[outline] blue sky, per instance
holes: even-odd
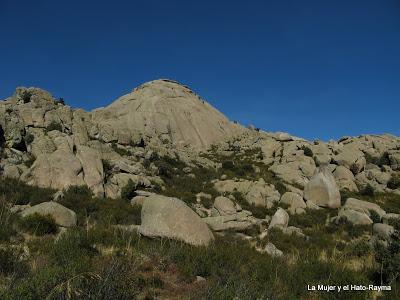
[[[175,79],[189,86],[230,118],[246,125],[250,123],[269,131],[284,131],[310,139],[327,139],[348,135],[385,132],[400,135],[400,0],[349,0],[323,1],[319,0],[239,1],[153,1],[100,1],[0,0],[0,100],[12,94],[16,86],[36,86],[49,90],[55,97],[63,97],[70,106],[88,109],[104,106],[144,82],[159,78]]]

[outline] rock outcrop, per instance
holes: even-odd
[[[305,186],[304,193],[304,198],[308,201],[312,202],[319,206],[332,208],[336,208],[340,207],[341,202],[341,198],[340,193],[335,180],[331,172],[327,167],[321,167],[315,175],[311,179],[309,183]]]
[[[181,143],[189,144],[195,147],[204,149],[227,136],[231,136],[240,132],[243,128],[231,122],[222,114],[188,88],[174,81],[168,80],[156,80],[144,84],[136,88],[130,93],[121,97],[105,108],[93,111],[93,121],[98,125],[98,134],[106,141],[117,141],[123,139],[129,140],[138,135],[158,136],[161,140],[165,140],[177,145]]]
[[[210,230],[198,215],[183,202],[176,198],[172,198],[159,195],[150,195],[143,203],[141,215],[141,224],[138,231],[141,234],[148,237],[160,237],[180,240],[190,244],[198,246],[203,245],[208,245],[214,238]]]
[[[22,210],[21,214],[22,218],[30,215],[37,214],[44,216],[49,215],[53,218],[57,225],[65,227],[69,227],[77,225],[77,217],[75,212],[55,202],[44,202]]]

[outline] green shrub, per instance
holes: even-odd
[[[25,217],[20,220],[19,224],[19,228],[24,231],[38,236],[42,236],[48,234],[54,234],[58,232],[58,228],[57,225],[54,220],[50,215],[44,216],[36,213]]]
[[[1,203],[0,204],[0,241],[5,242],[9,241],[12,236],[16,233],[13,225],[17,218],[17,216],[12,213],[11,212],[7,204],[3,202]]]
[[[55,104],[58,104],[65,105],[65,101],[64,98],[61,97],[59,98],[56,100],[55,99]]]
[[[379,214],[374,210],[369,210],[371,221],[372,219],[373,223],[379,223],[381,222],[381,218]]]
[[[360,240],[352,243],[348,246],[349,248],[348,252],[352,255],[359,257],[362,257],[367,255],[371,253],[372,249],[372,248],[369,242],[364,240]]]
[[[390,165],[390,159],[389,154],[388,152],[384,152],[377,162],[378,166]]]
[[[121,198],[124,200],[128,201],[132,199],[135,195],[136,187],[136,185],[130,178],[127,183],[121,190]]]
[[[106,177],[112,174],[113,167],[110,162],[111,161],[103,159],[102,162],[103,167],[103,171]]]
[[[375,192],[374,188],[369,184],[368,184],[360,191],[361,195],[368,196],[374,196]]]
[[[15,248],[8,247],[0,247],[0,274],[5,276],[12,275],[19,277],[24,275],[28,272],[28,267],[25,262],[21,261],[18,257],[22,254],[20,249],[13,247]]]
[[[130,156],[131,154],[132,153],[128,150],[124,148],[120,147],[114,142],[111,146],[114,152],[115,152],[122,156]]]
[[[42,202],[50,201],[55,191],[51,189],[47,188],[42,188],[35,186],[30,186],[23,182],[16,179],[10,178],[6,178],[0,177],[0,196],[3,196],[9,203],[13,204],[22,205],[30,203],[32,205],[38,204]]]
[[[63,130],[63,128],[61,124],[55,121],[53,121],[46,127],[46,131],[49,132],[55,130],[62,132]]]
[[[326,221],[330,214],[330,210],[326,209],[322,209],[316,210],[306,209],[306,213],[302,214],[298,214],[292,215],[289,219],[289,224],[290,226],[294,226],[302,228],[310,228],[314,226],[320,225],[324,225]],[[333,212],[332,215],[334,214]]]
[[[389,241],[389,245],[386,247],[378,243],[375,248],[375,257],[376,261],[380,264],[380,268],[378,268],[377,275],[376,277],[381,279],[384,283],[389,284],[400,283],[399,273],[400,275],[400,239],[399,232],[397,231],[392,235],[392,239]]]
[[[229,161],[223,161],[222,164],[222,168],[226,170],[233,170],[235,169],[235,165],[234,165],[233,161],[227,160]]]
[[[278,182],[274,183],[275,189],[282,195],[287,192],[288,192],[288,190],[286,186],[280,181],[276,181]]]
[[[400,188],[400,175],[392,175],[390,179],[387,184],[387,187],[394,190]]]
[[[34,135],[30,133],[28,133],[27,135],[26,133],[25,140],[24,138],[26,144],[31,144],[34,140]]]
[[[303,146],[304,155],[309,157],[313,157],[314,155],[312,149],[306,146]]]

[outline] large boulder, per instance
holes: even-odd
[[[334,170],[333,174],[340,189],[343,190],[347,190],[353,192],[358,192],[358,188],[356,184],[355,183],[355,178],[353,174],[350,170],[343,166],[339,166]]]
[[[75,226],[77,222],[77,217],[75,212],[55,202],[44,202],[37,205],[30,207],[26,209],[21,212],[21,217],[25,217],[36,213],[43,216],[49,215],[55,220],[56,224],[60,226],[67,227]]]
[[[150,195],[144,202],[142,208],[141,217],[142,223],[139,228],[139,233],[145,236],[152,237],[160,237],[180,240],[190,244],[198,246],[203,245],[208,245],[214,238],[212,232],[197,214],[192,210],[182,201],[178,199],[159,195]]]
[[[353,198],[348,198],[345,203],[344,206],[346,208],[355,210],[361,212],[366,213],[369,217],[370,215],[370,211],[374,211],[378,214],[381,219],[386,213],[380,206],[374,203]]]
[[[347,219],[346,220],[354,225],[369,225],[373,223],[373,222],[370,218],[366,213],[343,207],[343,208],[340,209],[338,216],[343,219]]]
[[[339,190],[334,178],[332,174],[327,167],[320,167],[316,173],[305,187],[304,194],[304,198],[308,201],[312,202],[319,206],[331,208],[336,208],[340,207],[341,203],[341,198]]]

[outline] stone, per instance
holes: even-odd
[[[358,192],[358,188],[356,184],[355,183],[355,178],[353,174],[350,170],[343,166],[339,166],[334,170],[333,174],[340,189],[343,190],[347,190],[353,192]]]
[[[288,226],[289,219],[289,215],[288,214],[284,209],[280,208],[278,208],[278,209],[273,216],[269,225],[269,229],[276,227],[279,227],[284,228]]]
[[[378,205],[374,203],[353,198],[348,198],[345,203],[343,207],[351,209],[361,212],[365,213],[369,216],[371,210],[376,212],[379,216],[381,218],[387,213]]]
[[[331,208],[336,208],[340,207],[341,203],[341,198],[339,190],[334,178],[330,171],[326,168],[320,167],[316,174],[312,177],[310,181],[305,187],[304,193],[304,197],[307,201],[311,201],[319,206]]]
[[[293,214],[295,214],[304,213],[307,206],[302,197],[299,195],[295,193],[291,192],[287,192],[281,196],[280,202],[290,206],[288,210]]]
[[[273,257],[281,257],[283,256],[283,252],[277,248],[276,247],[273,243],[269,242],[268,242],[264,249],[264,253],[265,252],[269,255]]]
[[[242,231],[247,229],[251,227],[255,224],[255,218],[251,217],[251,212],[247,211],[242,211],[237,213],[229,215],[223,216],[218,216],[220,215],[214,216],[206,217],[202,219],[212,230],[217,231],[228,231],[226,230]]]
[[[230,180],[218,181],[214,183],[215,188],[218,192],[222,194],[238,192],[242,194],[247,202],[256,206],[272,206],[271,204],[279,201],[280,195],[273,185],[267,184],[262,178],[257,181],[252,181],[244,180],[238,181]]]
[[[307,201],[306,204],[307,208],[312,210],[316,210],[321,209],[320,207],[313,202],[311,201]]]
[[[345,219],[354,225],[369,225],[373,223],[373,222],[370,218],[366,213],[357,211],[352,209],[346,208],[343,207],[339,212],[338,216]]]
[[[216,198],[215,199],[214,204],[214,208],[218,211],[220,215],[228,215],[236,213],[236,208],[234,203],[229,199],[225,197],[221,196],[220,196]]]
[[[207,245],[211,243],[214,239],[213,235],[210,230],[201,218],[182,201],[176,198],[172,198],[159,195],[152,195],[145,200],[142,207],[141,217],[142,223],[139,228],[139,233],[148,237],[160,237],[180,240],[196,246]]]
[[[26,209],[21,212],[21,217],[25,217],[36,213],[43,216],[49,215],[53,218],[57,225],[65,227],[69,227],[76,226],[77,222],[77,217],[75,212],[55,202],[45,202],[38,204]]]
[[[391,236],[395,231],[393,226],[387,224],[377,223],[373,225],[373,235],[384,240],[388,240],[392,237]]]

